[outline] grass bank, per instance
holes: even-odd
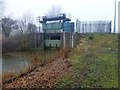
[[[118,35],[116,34],[86,34],[88,35],[83,35],[81,39],[78,42],[76,47],[72,49],[68,59],[72,64],[73,66],[73,71],[68,75],[67,75],[61,79],[59,81],[55,86],[55,88],[100,88],[118,88]]]

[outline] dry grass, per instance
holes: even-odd
[[[70,51],[70,48],[66,47],[64,47],[61,49],[60,50],[58,54],[60,54],[58,56],[63,59],[68,58],[68,55]]]
[[[69,72],[71,70],[71,66],[72,66],[70,62],[65,59],[64,61],[63,58],[67,58],[68,56],[69,51],[70,53],[70,49],[68,48],[63,48],[58,51],[58,52],[54,54],[54,57],[48,58],[48,60],[44,61],[46,60],[40,61],[39,58],[39,53],[35,53],[33,54],[34,58],[33,63],[22,71],[20,76],[18,78],[11,82],[5,83],[4,82],[3,88],[22,88],[26,87],[29,88],[34,87],[38,88],[36,87],[43,88],[52,88],[56,83],[58,79],[59,79]]]
[[[24,75],[25,75],[31,72],[39,66],[42,66],[46,64],[47,63],[52,62],[52,60],[56,59],[54,58],[59,58],[64,59],[68,57],[68,53],[70,52],[70,48],[65,47],[65,48],[60,49],[58,52],[54,53],[54,55],[49,56],[46,58],[47,57],[43,58],[43,56],[38,52],[36,52],[32,54],[33,59],[32,57],[32,63],[28,65],[28,66],[23,69],[18,73],[14,71],[8,72],[3,73],[2,76],[3,76],[2,79],[3,83],[11,82],[15,79],[23,76]],[[41,60],[43,59],[48,59],[46,60]]]
[[[39,59],[39,57],[38,53],[34,53],[33,56],[32,63],[30,64],[26,67],[22,69],[19,73],[15,71],[6,72],[2,73],[2,81],[3,83],[10,82],[15,79],[21,77],[21,76],[31,72],[32,71],[41,63]]]
[[[18,74],[14,71],[10,71],[12,72],[6,72],[2,73],[2,79],[3,83],[7,81],[11,80],[18,76]]]
[[[56,53],[53,53],[55,54],[47,57],[48,58],[44,57],[46,58],[40,58],[43,57],[39,52],[36,52],[32,54],[33,59],[32,57],[32,63],[30,64],[19,72],[20,73],[16,73],[15,71],[3,73],[3,78],[2,76],[3,84],[6,83],[8,83],[13,81],[18,78],[22,77],[23,75],[27,75],[29,73],[33,71],[39,66],[43,66],[47,63],[49,63],[53,61],[54,60],[56,59],[54,58],[59,58],[64,59],[68,57],[68,53],[70,52],[70,48],[65,47],[61,49]],[[48,59],[46,60],[39,60],[41,59]]]

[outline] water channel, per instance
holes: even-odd
[[[16,71],[19,71],[24,68],[28,65],[29,65],[31,61],[30,58],[31,55],[27,53],[21,52],[16,52],[12,53],[4,54],[2,56],[2,59],[0,59],[0,63],[2,66],[2,72]],[[1,73],[1,69],[0,71]]]

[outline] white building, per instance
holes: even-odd
[[[76,23],[76,31],[80,33],[111,33],[111,27],[112,21],[79,21],[77,18]]]

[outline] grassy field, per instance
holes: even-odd
[[[118,88],[118,35],[112,34],[86,34],[88,35],[83,35],[81,39],[78,42],[76,47],[72,49],[71,54],[70,52],[68,60],[72,63],[73,67],[73,68],[72,72],[68,75],[65,76],[61,79],[60,80],[55,87],[58,88],[95,88],[93,87],[97,88],[101,87],[102,88]]]

